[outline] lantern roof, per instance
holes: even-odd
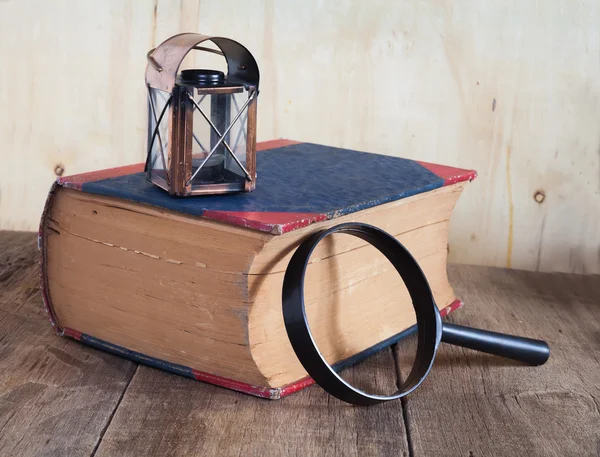
[[[258,89],[259,81],[259,69],[256,61],[248,49],[239,43],[229,38],[208,36],[195,33],[183,33],[171,37],[164,41],[157,47],[149,51],[147,55],[148,61],[146,72],[146,84],[153,88],[168,92],[172,92],[177,80],[179,68],[186,55],[192,50],[197,50],[219,54],[225,58],[228,68],[226,80],[232,81],[236,80],[253,86]],[[207,41],[214,43],[220,50],[198,46]]]

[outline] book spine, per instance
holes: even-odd
[[[43,211],[40,222],[38,233],[39,266],[40,284],[40,288],[44,307],[51,323],[57,334],[64,335],[64,331],[60,326],[53,308],[48,285],[47,262],[47,242],[49,232],[53,230],[48,225],[49,212],[50,212],[57,190],[61,187],[58,181],[55,181],[50,189]]]

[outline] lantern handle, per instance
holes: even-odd
[[[168,92],[172,92],[180,65],[187,54],[192,50],[199,50],[221,55],[226,59],[228,68],[227,77],[243,81],[258,88],[259,80],[259,71],[256,61],[250,52],[241,44],[233,40],[222,37],[212,37],[194,33],[182,33],[169,38],[147,53],[146,84],[154,88]],[[221,51],[198,45],[205,41],[212,41]]]
[[[148,61],[154,68],[157,72],[162,72],[162,67],[156,61],[152,56],[152,53],[157,49],[153,47],[146,55]],[[195,46],[191,49],[196,50],[200,50],[206,52],[217,54],[217,55],[224,56],[223,52],[210,48],[199,46]]]

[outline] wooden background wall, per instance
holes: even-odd
[[[146,122],[144,76],[146,51],[174,33],[191,31],[228,36],[246,44],[260,62],[262,91],[259,101],[259,140],[284,137],[476,168],[480,176],[465,192],[453,217],[450,244],[451,260],[528,269],[600,273],[600,5],[598,1],[550,0],[459,1],[427,0],[349,2],[317,0],[288,1],[124,0],[0,0],[0,228],[35,230],[46,193],[57,172],[67,174],[143,161]]]

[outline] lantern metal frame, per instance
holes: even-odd
[[[183,33],[169,38],[147,54],[146,84],[148,89],[148,151],[145,169],[148,180],[174,195],[183,196],[224,193],[254,190],[256,183],[256,123],[259,76],[258,66],[252,54],[241,44],[228,38],[207,36],[193,33]],[[223,56],[227,64],[226,85],[195,87],[182,83],[178,74],[180,65],[187,54],[193,50],[208,52]],[[219,147],[236,162],[243,174],[242,180],[216,183],[193,183],[194,179]],[[200,106],[203,99],[207,96],[233,94],[246,91],[248,95],[247,100],[239,105],[232,95],[232,100],[237,112],[226,125],[216,125]],[[211,147],[206,149],[192,130],[195,110],[207,121],[211,129]],[[234,152],[241,133],[245,136],[246,148],[245,167]],[[246,129],[240,129],[233,149],[226,138],[233,127],[239,120],[246,123]],[[194,167],[192,153],[193,141],[206,153],[199,166]],[[158,113],[152,94],[163,93],[167,96],[164,106]],[[152,151],[156,142],[164,173],[159,173],[153,168],[158,157],[152,158]],[[164,121],[168,121],[167,138],[161,136],[160,127]],[[198,45],[204,42],[212,42],[218,49]],[[197,93],[200,99],[194,98]]]

